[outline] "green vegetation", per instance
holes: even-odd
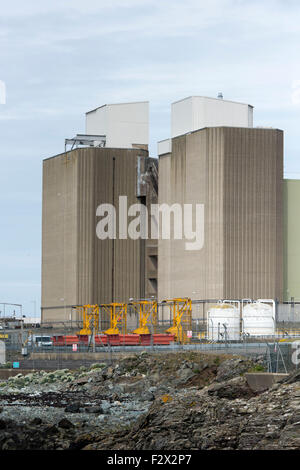
[[[11,367],[13,366],[12,362],[7,362],[5,363],[0,365],[0,368],[7,369],[13,368]]]
[[[219,365],[221,361],[219,356],[216,356],[214,359],[214,363],[215,365]]]
[[[101,369],[107,366],[106,365],[105,363],[95,363],[91,365],[89,369],[91,370],[96,369]]]
[[[265,372],[265,367],[263,365],[259,364],[258,364],[254,366],[247,371],[250,373],[261,372]]]

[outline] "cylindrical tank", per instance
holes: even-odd
[[[243,309],[242,312],[242,327],[243,333],[252,336],[270,336],[275,335],[275,325],[274,310],[273,306],[265,303],[259,302],[248,303]]]
[[[207,336],[209,340],[218,341],[224,341],[226,340],[231,341],[240,340],[240,313],[238,308],[228,303],[221,303],[211,307],[207,313]]]

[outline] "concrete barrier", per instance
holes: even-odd
[[[108,352],[91,353],[87,352],[83,353],[78,352],[74,353],[62,353],[42,352],[40,353],[31,353],[30,360],[35,360],[70,361],[70,360],[75,361],[82,361],[87,360],[96,362],[100,360],[106,360],[110,358],[111,354]],[[130,355],[134,355],[134,352],[128,352],[113,352],[112,355],[113,359],[121,358]]]
[[[267,390],[271,388],[274,384],[278,382],[285,377],[286,377],[290,374],[278,373],[267,373],[261,372],[263,373],[247,373],[246,372],[245,377],[250,388],[255,392],[262,392]]]

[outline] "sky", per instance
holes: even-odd
[[[215,96],[221,91],[226,99],[248,103],[254,106],[254,126],[274,126],[285,131],[285,174],[290,177],[300,177],[299,145],[300,85],[300,2],[296,0],[133,0],[63,0],[26,0],[0,1],[0,201],[1,219],[0,242],[0,302],[9,302],[23,305],[23,314],[30,315],[39,314],[41,280],[41,211],[42,159],[63,152],[65,139],[85,131],[84,112],[106,103],[150,100],[150,153],[156,157],[156,142],[170,136],[170,103],[190,95]]]

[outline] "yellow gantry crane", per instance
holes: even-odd
[[[100,309],[99,305],[92,305],[86,304],[88,305],[77,306],[71,307],[74,309],[80,314],[83,320],[83,325],[82,329],[77,333],[83,335],[91,335],[95,332],[99,332],[100,320]]]
[[[101,326],[99,321],[108,316],[110,327],[103,334],[110,335],[127,334],[127,308],[129,304],[139,316],[139,327],[132,332],[135,334],[149,334],[156,332],[156,328],[158,320],[158,303],[154,300],[140,300],[131,302],[127,305],[126,303],[115,303],[95,305],[86,305],[71,307],[81,314],[83,321],[83,326],[78,334],[83,335],[91,335],[94,333],[99,333]],[[190,336],[189,334],[192,330],[192,302],[190,298],[175,298],[162,302],[169,307],[172,320],[172,325],[166,332],[174,335],[176,341],[184,344],[190,341]]]
[[[109,304],[104,304],[100,305],[102,311],[109,315],[110,323],[110,328],[105,331],[104,330],[104,334],[110,335],[119,334],[127,334],[127,303],[111,303]]]
[[[134,301],[129,304],[139,316],[139,327],[132,332],[135,334],[149,334],[156,331],[157,321],[157,301],[149,300],[141,300],[137,301]],[[152,325],[151,331],[149,330],[148,325]]]
[[[189,335],[192,330],[192,302],[190,298],[174,298],[174,299],[163,301],[169,306],[172,320],[172,325],[166,332],[175,335],[175,340],[183,344],[184,344],[190,341]]]

